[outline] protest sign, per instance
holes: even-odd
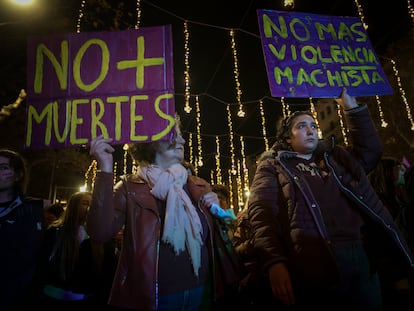
[[[262,43],[271,95],[275,97],[302,97],[331,98],[339,97],[343,87],[347,88],[349,94],[355,96],[363,96],[391,94],[392,90],[385,75],[362,22],[359,17],[351,17],[329,16],[297,12],[289,12],[261,9],[257,11]]]
[[[114,144],[155,141],[166,138],[173,127],[175,114],[172,45],[172,35],[171,26],[158,26],[144,28],[115,31],[72,33],[44,37],[38,36],[29,38],[27,53],[27,95],[26,132],[25,148],[35,149],[49,147],[81,146],[87,144],[92,139],[102,134],[113,139]]]

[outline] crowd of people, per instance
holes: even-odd
[[[342,310],[410,310],[414,309],[413,203],[413,167],[382,157],[382,146],[366,105],[360,104],[344,90],[336,101],[342,108],[349,134],[349,145],[336,145],[334,137],[319,140],[315,116],[310,111],[296,111],[282,120],[278,129],[276,143],[260,156],[245,207],[235,216],[230,204],[230,189],[224,185],[212,185],[196,175],[185,160],[184,143],[178,116],[168,140],[128,145],[128,151],[137,168],[134,173],[124,175],[115,185],[112,140],[99,135],[90,142],[90,157],[97,161],[98,169],[92,192],[73,193],[65,206],[55,204],[46,207],[43,200],[29,197],[25,190],[26,174],[24,158],[12,150],[0,149],[0,242],[3,250],[0,263],[3,268],[0,295],[1,310],[14,311],[38,307],[44,310],[73,310],[77,308],[94,307],[100,310],[184,311],[207,310],[217,311],[235,309],[242,311],[327,309]]]

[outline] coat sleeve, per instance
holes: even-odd
[[[366,173],[371,172],[380,160],[383,152],[381,141],[378,133],[376,129],[367,106],[362,104],[361,106],[344,112],[345,119],[348,129],[348,135],[350,140],[348,149],[361,164]]]
[[[87,224],[87,231],[93,240],[101,242],[108,242],[113,238],[120,229],[125,220],[126,198],[126,190],[123,182],[121,180],[114,188],[113,181],[113,173],[98,172],[96,178],[92,196],[92,203],[88,213]]]
[[[261,265],[266,273],[269,267],[275,263],[287,260],[286,251],[283,245],[281,237],[281,231],[277,216],[279,212],[278,200],[278,196],[281,195],[280,188],[274,163],[275,159],[268,159],[261,162],[257,168],[251,187],[251,194],[249,198],[248,209],[248,216],[250,220],[251,227],[253,234],[253,245],[257,253]]]

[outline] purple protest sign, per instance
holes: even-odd
[[[43,37],[32,37],[28,40],[27,65],[28,78],[27,83],[27,111],[25,148],[59,147],[84,145],[100,134],[113,138],[115,144],[156,141],[165,138],[173,127],[175,114],[174,95],[172,34],[170,25],[117,31],[73,33]]]
[[[327,98],[339,97],[343,87],[347,88],[349,94],[355,96],[365,96],[391,94],[392,90],[384,73],[362,23],[358,17],[345,17],[318,15],[306,13],[277,11],[261,9],[257,11],[263,51],[266,65],[269,84],[272,96],[277,97],[304,97]]]

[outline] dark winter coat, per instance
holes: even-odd
[[[302,283],[307,281],[309,286],[329,286],[337,283],[339,275],[320,209],[306,181],[288,168],[288,158],[294,156],[295,152],[273,150],[258,165],[251,188],[248,211],[254,236],[254,245],[264,271],[277,262],[285,262],[294,278],[300,278]],[[349,145],[345,147],[335,145],[333,137],[325,141],[321,140],[314,154],[316,158],[322,159],[322,165],[332,173],[340,189],[359,210],[367,223],[363,234],[367,239],[368,251],[373,261],[379,265],[385,256],[394,255],[393,265],[405,265],[406,270],[412,272],[414,268],[414,258],[390,214],[381,202],[370,184],[366,176],[377,164],[382,154],[382,146],[366,106],[359,107],[345,112],[345,121],[349,129],[348,133]]]
[[[38,258],[44,233],[43,220],[43,200],[20,196],[9,207],[1,213],[0,222],[0,244],[1,248],[0,263],[1,268],[0,297],[0,309],[5,311],[22,309],[24,305],[30,304],[31,296],[35,291],[34,280]]]

